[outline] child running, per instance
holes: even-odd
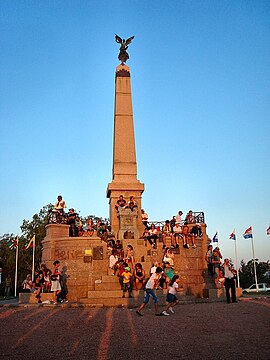
[[[179,286],[178,287],[179,279],[179,275],[174,275],[170,282],[169,281],[169,286],[167,295],[166,300],[168,304],[166,308],[167,309],[162,312],[163,315],[167,316],[169,315],[168,310],[173,314],[174,312],[173,307],[179,303],[179,301],[176,296]]]
[[[136,312],[139,316],[143,316],[142,312],[141,311],[146,305],[149,301],[149,298],[152,297],[155,307],[155,315],[158,316],[162,315],[162,313],[159,313],[158,299],[154,291],[155,288],[158,287],[159,281],[162,274],[162,269],[161,267],[157,267],[155,271],[151,276],[150,278],[146,284],[146,292],[143,303],[140,306],[136,311]]]

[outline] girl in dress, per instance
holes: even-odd
[[[57,259],[53,264],[54,265],[54,269],[51,276],[51,290],[53,293],[53,300],[52,300],[55,305],[57,304],[57,295],[59,295],[61,291],[60,278],[60,273],[59,266],[60,268],[60,263]]]
[[[174,312],[173,307],[179,303],[179,301],[176,296],[177,292],[178,290],[179,292],[179,275],[174,275],[171,281],[170,281],[167,295],[166,300],[168,304],[165,311],[162,312],[162,314],[167,316],[169,315],[168,311],[169,311],[173,314]]]

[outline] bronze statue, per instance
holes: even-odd
[[[128,49],[128,45],[131,43],[135,36],[133,36],[127,39],[128,40],[123,39],[117,35],[115,33],[115,38],[116,42],[121,44],[120,48],[120,52],[119,53],[118,58],[121,62],[122,66],[129,58],[129,56],[126,50]]]

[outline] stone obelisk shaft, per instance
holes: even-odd
[[[108,184],[107,192],[107,196],[110,200],[110,216],[111,224],[115,232],[119,231],[119,220],[117,217],[117,213],[114,207],[119,196],[123,195],[126,200],[129,201],[129,196],[133,195],[138,205],[138,228],[141,229],[141,218],[140,214],[141,204],[141,195],[144,190],[144,185],[137,178],[137,168],[135,142],[133,117],[132,102],[130,79],[130,71],[128,65],[120,65],[116,68],[115,89],[114,131],[113,160],[112,182]]]

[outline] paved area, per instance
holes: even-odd
[[[269,359],[270,348],[269,344],[270,318],[270,298],[245,299],[235,304],[218,303],[178,305],[175,309],[175,314],[168,316],[155,317],[152,303],[145,309],[144,316],[139,318],[134,309],[104,308],[72,308],[63,306],[49,307],[14,307],[6,305],[0,308],[0,358],[5,360],[10,359],[90,359],[105,360],[128,359],[208,359]]]

